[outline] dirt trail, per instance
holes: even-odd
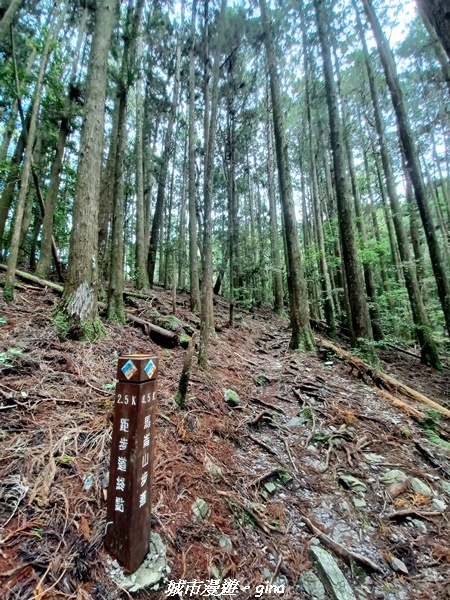
[[[112,390],[117,356],[128,352],[151,352],[160,354],[159,415],[157,426],[156,474],[153,496],[153,525],[166,545],[171,580],[237,579],[251,589],[232,597],[253,599],[256,586],[267,581],[286,586],[282,599],[310,598],[298,582],[319,573],[310,548],[323,547],[335,557],[357,599],[450,598],[449,538],[450,452],[430,442],[424,429],[389,404],[366,383],[352,378],[349,367],[335,357],[302,355],[286,351],[289,335],[286,322],[264,311],[243,314],[234,329],[226,328],[227,308],[223,300],[215,307],[219,335],[212,341],[209,372],[194,368],[184,414],[177,411],[173,401],[184,356],[183,349],[160,350],[138,330],[107,325],[107,338],[92,344],[59,341],[50,325],[54,294],[25,288],[15,306],[0,305],[6,324],[0,325],[0,474],[1,598],[31,598],[33,590],[49,590],[39,598],[113,599],[126,596],[110,578],[107,555],[102,548],[113,400]],[[423,379],[427,378],[434,400],[445,402],[450,379],[423,369]],[[163,313],[170,305],[169,295],[159,290],[151,304]],[[187,310],[187,298],[181,297],[177,316],[194,324],[197,318]],[[198,498],[207,503],[208,515],[196,519],[192,507]],[[150,308],[143,300],[134,302],[136,314],[144,315]],[[166,598],[162,590],[140,593],[141,598]],[[225,390],[234,390],[240,399],[225,403]]]

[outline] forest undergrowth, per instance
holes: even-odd
[[[334,556],[358,599],[450,599],[449,503],[450,499],[450,428],[447,419],[419,404],[414,407],[428,416],[421,424],[394,406],[362,374],[318,344],[318,355],[290,352],[288,322],[267,310],[238,312],[234,328],[228,328],[228,302],[217,296],[215,309],[217,334],[211,341],[209,370],[193,368],[184,412],[173,403],[186,351],[182,348],[161,349],[139,329],[105,323],[106,337],[92,344],[59,340],[51,322],[57,295],[29,285],[18,285],[15,305],[0,300],[0,595],[1,599],[111,599],[132,597],[110,578],[108,557],[103,547],[115,377],[117,356],[131,352],[156,354],[160,357],[155,475],[152,500],[152,524],[166,545],[171,580],[237,579],[254,590],[261,582],[285,582],[284,600],[309,597],[299,584],[303,572],[315,570],[309,547],[320,544]],[[450,402],[450,374],[422,366],[418,359],[392,350],[380,355],[385,370],[447,408]],[[172,310],[170,293],[156,288],[148,301],[133,298],[126,309],[143,318],[153,310],[168,316]],[[196,329],[200,319],[188,311],[188,295],[178,296],[177,317]],[[199,498],[207,504],[207,516],[195,520],[192,507]],[[164,585],[157,591],[141,591],[139,598],[165,598]],[[227,389],[236,392],[231,403],[224,402]],[[255,596],[243,591],[237,597],[244,600]]]

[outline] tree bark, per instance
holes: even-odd
[[[147,260],[147,266],[149,282],[150,287],[153,287],[157,254],[160,236],[160,232],[163,219],[166,184],[170,158],[173,148],[172,140],[173,138],[173,132],[178,106],[180,82],[181,54],[181,43],[178,39],[176,54],[175,78],[171,109],[164,141],[164,147],[162,161],[159,174],[157,196],[151,231],[149,248]]]
[[[355,0],[354,3],[359,33],[363,47],[366,68],[368,76],[371,96],[374,111],[375,123],[376,128],[388,195],[392,209],[395,231],[407,290],[416,331],[416,335],[421,347],[421,361],[439,369],[441,365],[435,342],[432,336],[419,288],[415,269],[411,260],[407,238],[402,218],[401,208],[399,203],[393,170],[387,147],[386,139],[375,82],[373,70],[369,55],[367,46]],[[381,176],[379,185],[382,185]]]
[[[87,77],[83,121],[80,144],[80,153],[73,206],[73,226],[70,243],[68,275],[55,323],[62,334],[71,334],[82,339],[91,339],[96,337],[103,331],[98,316],[97,292],[98,288],[98,218],[100,185],[104,127],[104,114],[108,61],[108,57],[117,4],[116,0],[104,0],[97,9],[96,21],[91,47]]]
[[[13,20],[20,7],[22,3],[22,0],[11,0],[11,1],[0,23],[0,45],[4,45],[9,38],[10,32],[10,27],[13,22]]]
[[[410,127],[402,91],[398,79],[393,54],[383,33],[370,0],[362,0],[366,15],[374,33],[396,116],[399,137],[406,161],[408,171],[410,176],[426,237],[431,261],[441,305],[444,315],[447,330],[450,335],[450,284],[441,255],[421,171],[417,152]]]
[[[326,94],[330,126],[330,137],[332,149],[340,236],[346,275],[347,289],[349,300],[351,321],[352,341],[353,346],[361,344],[361,340],[372,340],[372,332],[365,293],[362,282],[354,229],[354,218],[349,199],[347,179],[343,153],[344,147],[341,124],[338,109],[336,87],[333,75],[327,18],[324,4],[324,0],[314,0],[319,35],[322,52]]]
[[[426,16],[429,22],[436,32],[450,60],[450,0],[416,0],[419,6],[420,12]]]
[[[266,0],[260,0],[260,5],[267,61],[269,72],[277,162],[281,201],[284,219],[286,254],[288,262],[288,285],[290,305],[290,321],[292,330],[290,344],[290,348],[294,350],[302,349],[310,351],[314,351],[314,342],[309,320],[307,291],[304,276],[295,212],[287,142],[281,101],[280,82],[278,73],[274,43],[270,25]]]
[[[217,32],[212,79],[211,104],[208,133],[206,144],[207,152],[205,156],[204,183],[203,193],[204,213],[203,244],[203,262],[201,308],[200,341],[198,359],[199,365],[204,368],[207,366],[210,330],[213,326],[213,284],[212,279],[213,273],[212,250],[212,205],[215,145],[218,116],[219,94],[220,61],[224,37],[225,21],[225,13],[227,0],[222,0],[217,26]]]
[[[67,8],[67,4],[63,4],[59,11],[55,7],[50,18],[51,19],[49,29],[42,53],[40,68],[37,80],[33,101],[33,105],[30,122],[30,126],[28,131],[25,150],[25,156],[22,168],[20,189],[15,216],[14,227],[7,264],[8,268],[5,278],[5,285],[3,295],[6,300],[12,300],[14,296],[15,269],[16,269],[19,250],[20,238],[23,217],[32,165],[33,155],[33,148],[36,136],[41,97],[45,74],[51,50],[51,44],[53,40],[57,38],[65,16]]]
[[[126,33],[120,80],[118,86],[119,103],[118,116],[118,133],[114,177],[113,212],[111,243],[111,262],[109,278],[107,314],[109,319],[121,323],[125,323],[125,313],[123,301],[124,277],[124,164],[127,136],[127,127],[126,127],[129,91],[132,84],[135,64],[137,39],[145,0],[138,0],[134,9],[130,2],[127,16]]]

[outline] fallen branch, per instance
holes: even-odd
[[[281,408],[275,405],[256,397],[252,397],[250,401],[256,402],[273,410],[281,413],[285,415],[286,415],[285,411]]]
[[[383,569],[378,565],[369,559],[346,548],[331,538],[314,525],[306,516],[302,515],[302,519],[308,528],[315,536],[321,540],[323,544],[329,548],[339,556],[345,560],[351,565],[352,562],[357,562],[374,572],[383,573]]]
[[[177,346],[179,343],[179,339],[177,333],[169,331],[133,315],[132,313],[125,311],[126,320],[141,328],[155,343],[164,347],[171,348]],[[42,287],[47,287],[61,294],[62,294],[64,288],[60,285],[47,280],[42,279],[36,276],[23,271],[16,270],[16,276],[26,281],[30,281],[39,285]],[[106,304],[99,302],[98,305],[100,309],[106,309]],[[0,269],[6,271],[7,267],[4,265],[0,264]]]
[[[339,347],[325,340],[320,340],[320,345],[347,360],[351,366],[370,377],[379,388],[381,383],[389,388],[401,393],[409,398],[433,408],[440,413],[450,418],[450,411],[436,402],[406,385],[398,381],[389,375],[383,373],[374,368],[355,356]]]
[[[429,521],[432,517],[443,516],[441,512],[436,511],[428,512],[424,512],[413,508],[410,508],[394,512],[387,515],[387,519],[400,519],[405,518],[409,516],[415,516]]]
[[[217,494],[227,497],[229,499],[230,503],[234,504],[243,511],[247,512],[254,521],[266,534],[270,534],[270,531],[276,531],[274,532],[284,533],[283,531],[269,524],[264,522],[255,512],[249,505],[249,501],[244,503],[237,499],[234,495],[230,493],[225,491],[217,490]]]

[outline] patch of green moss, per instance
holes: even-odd
[[[87,321],[81,321],[78,319],[71,319],[65,310],[60,308],[55,311],[52,323],[58,335],[62,338],[68,338],[75,339],[79,341],[94,341],[102,337],[105,333],[104,327],[100,317],[96,316],[93,320]]]
[[[180,345],[184,348],[187,348],[191,339],[192,338],[188,335],[183,333],[179,337],[179,341]]]
[[[4,300],[8,302],[13,301],[14,297],[14,286],[11,284],[5,284],[3,292],[3,296]]]

